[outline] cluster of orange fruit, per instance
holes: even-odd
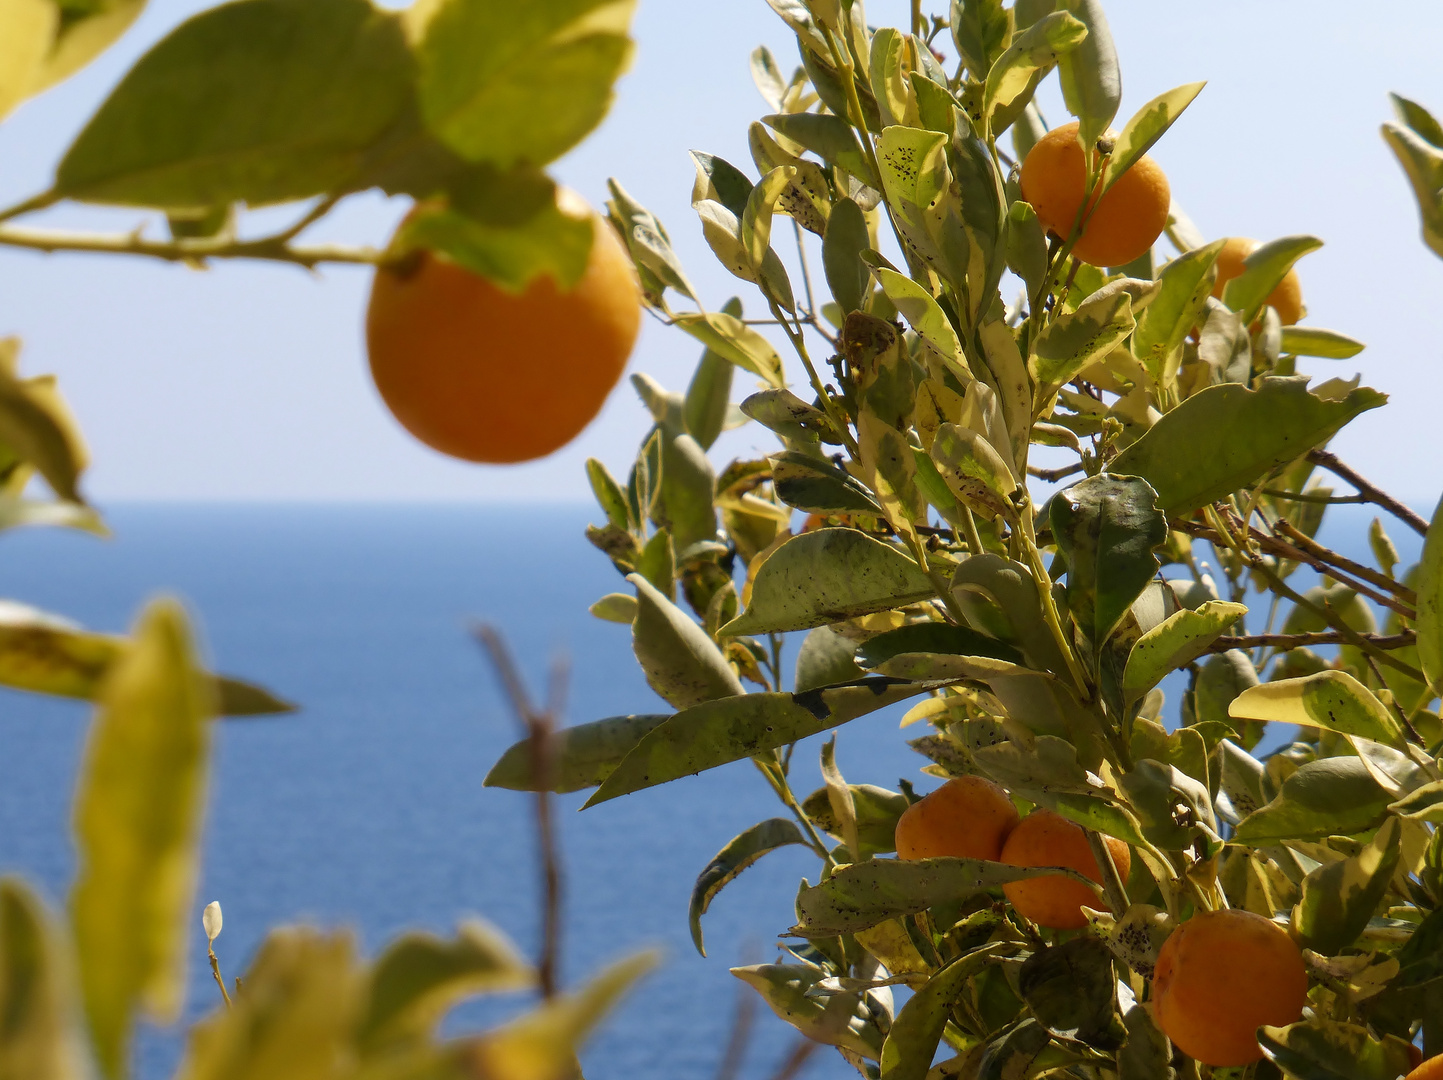
[[[1153,976],[1151,1005],[1158,1027],[1184,1052],[1206,1064],[1223,1067],[1245,1065],[1264,1056],[1254,1033],[1260,1025],[1287,1025],[1301,1018],[1309,984],[1300,951],[1286,931],[1266,918],[1240,909],[1196,913],[1174,930],[1161,948]],[[1037,807],[1023,819],[1005,790],[983,777],[956,777],[905,810],[894,831],[897,853],[902,860],[947,856],[993,861],[1020,867],[1066,867],[1100,884],[1102,875],[1083,828],[1053,811]],[[1101,902],[1090,888],[1075,879],[1058,875],[1031,878],[1002,886],[1015,911],[1041,927],[1074,931],[1088,924],[1083,907],[1098,907]],[[1120,876],[1126,880],[1131,866],[1130,848],[1124,843],[1108,836],[1105,843]]]
[[[1154,246],[1167,224],[1172,199],[1167,177],[1156,161],[1146,154],[1124,172],[1100,198],[1096,197],[1082,216],[1088,166],[1079,139],[1077,121],[1050,130],[1030,149],[1019,171],[1023,198],[1032,205],[1047,232],[1063,240],[1071,235],[1080,215],[1086,219],[1071,252],[1079,260],[1100,267],[1123,267],[1144,255]],[[1221,298],[1226,283],[1242,273],[1244,260],[1258,247],[1257,241],[1236,236],[1227,240],[1216,261],[1217,278],[1211,295]],[[1282,325],[1295,325],[1304,314],[1300,283],[1295,270],[1291,270],[1265,301],[1277,311]]]

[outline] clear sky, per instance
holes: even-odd
[[[647,421],[629,386],[621,385],[599,420],[575,443],[543,462],[507,469],[450,462],[410,441],[383,410],[366,374],[360,327],[370,272],[333,266],[313,275],[284,265],[227,263],[205,273],[129,259],[0,250],[0,334],[25,338],[24,370],[57,373],[86,430],[94,460],[87,488],[96,499],[375,499],[494,500],[587,498],[583,459],[597,455],[623,474]],[[1209,80],[1201,97],[1153,152],[1170,176],[1175,200],[1208,236],[1313,233],[1328,245],[1299,266],[1311,322],[1367,341],[1369,348],[1351,362],[1311,361],[1307,369],[1323,377],[1354,375],[1393,396],[1392,405],[1356,421],[1333,445],[1362,472],[1417,503],[1431,505],[1439,491],[1437,404],[1443,387],[1443,265],[1423,247],[1408,186],[1378,134],[1393,89],[1443,112],[1443,5],[1434,0],[1402,0],[1362,7],[1336,0],[1216,0],[1212,4],[1107,0],[1125,85],[1120,121],[1155,94],[1185,81]],[[635,22],[636,60],[602,129],[555,168],[560,178],[599,205],[611,174],[666,222],[689,273],[712,307],[748,287],[715,266],[690,207],[690,148],[714,152],[751,171],[745,126],[768,109],[749,81],[747,54],[762,42],[791,69],[796,46],[763,0],[642,0]],[[42,189],[65,146],[133,59],[201,4],[191,0],[156,0],[118,46],[82,74],[22,107],[0,126],[0,205]],[[647,324],[631,367],[683,390],[700,350],[682,333]],[[316,235],[383,243],[404,204],[362,195]],[[60,207],[45,222],[130,228],[139,215]],[[867,15],[877,25],[906,19],[904,0],[872,0]],[[769,445],[754,426],[726,437],[723,454]],[[1053,81],[1047,98],[1049,118],[1062,116]],[[734,396],[746,395],[749,377],[740,372]]]

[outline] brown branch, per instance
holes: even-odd
[[[1216,640],[1206,651],[1216,653],[1236,649],[1248,650],[1261,647],[1274,648],[1281,652],[1304,647],[1346,644],[1351,643],[1351,639],[1335,631],[1322,631],[1290,634],[1280,633],[1223,637]],[[1361,634],[1362,638],[1374,647],[1386,650],[1404,648],[1416,643],[1416,634],[1412,630],[1393,635]]]
[[[489,656],[527,740],[536,797],[535,807],[538,840],[542,861],[543,907],[543,939],[537,968],[542,996],[549,999],[556,995],[561,929],[561,873],[555,840],[551,798],[555,758],[554,732],[567,686],[568,666],[560,657],[553,666],[546,709],[538,710],[532,706],[519,672],[499,632],[488,624],[480,624],[473,629],[474,636]]]
[[[797,1041],[777,1072],[773,1075],[773,1080],[792,1080],[801,1070],[819,1045],[806,1036],[802,1036]]]
[[[1068,466],[1050,470],[1046,470],[1030,466],[1026,469],[1029,475],[1049,483],[1058,481],[1082,471],[1085,467],[1079,462]]]
[[[1415,512],[1368,481],[1330,452],[1322,449],[1313,449],[1307,456],[1309,461],[1325,468],[1353,486],[1369,501],[1388,511],[1419,534],[1426,536],[1428,523]]]
[[[1321,545],[1291,524],[1286,518],[1280,518],[1273,528],[1286,534],[1293,545],[1326,562],[1392,593],[1409,606],[1416,608],[1417,596],[1413,590],[1378,571],[1354,561]]]
[[[369,248],[352,248],[330,245],[291,247],[285,234],[253,240],[207,239],[147,240],[137,231],[126,234],[94,234],[26,228],[0,225],[0,245],[30,249],[46,252],[69,251],[146,256],[168,261],[202,265],[210,258],[247,258],[291,263],[310,269],[323,262],[376,264],[382,253]]]
[[[749,1044],[756,1014],[757,996],[751,986],[741,982],[738,987],[737,1006],[734,1021],[724,1053],[718,1067],[715,1080],[736,1080]]]

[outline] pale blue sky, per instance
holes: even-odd
[[[95,459],[87,488],[96,499],[586,499],[582,461],[596,455],[623,473],[646,419],[624,383],[599,419],[577,442],[543,462],[506,469],[450,462],[410,441],[382,409],[365,372],[360,330],[369,273],[329,267],[314,275],[276,264],[226,264],[205,273],[126,259],[0,251],[0,332],[25,338],[24,369],[57,373],[83,424]],[[1319,376],[1355,374],[1394,397],[1392,406],[1359,419],[1334,446],[1366,474],[1422,505],[1437,498],[1438,403],[1443,385],[1443,265],[1423,248],[1408,187],[1378,135],[1391,88],[1443,111],[1443,5],[1427,0],[1372,5],[1296,0],[1233,0],[1185,5],[1172,0],[1108,0],[1124,81],[1123,119],[1156,93],[1183,82],[1207,78],[1209,87],[1154,152],[1170,176],[1175,199],[1208,236],[1315,233],[1328,244],[1300,266],[1311,322],[1366,340],[1370,348],[1351,362],[1310,361]],[[766,111],[747,74],[748,52],[765,41],[790,68],[795,46],[763,0],[642,0],[635,24],[638,56],[602,129],[555,169],[562,179],[599,205],[610,174],[663,218],[693,279],[713,307],[745,286],[714,265],[689,204],[692,148],[715,152],[750,170],[745,125]],[[41,189],[69,139],[133,59],[200,4],[191,0],[153,0],[150,8],[112,53],[69,82],[21,108],[0,127],[0,205]],[[631,367],[683,390],[699,349],[679,332],[648,324]],[[325,236],[381,243],[405,206],[367,195],[326,225]],[[138,217],[62,208],[47,220],[129,227]],[[755,427],[728,435],[720,453],[743,453],[769,444]],[[868,19],[876,25],[906,18],[904,0],[872,0]]]

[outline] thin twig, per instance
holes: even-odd
[[[1379,686],[1387,691],[1388,700],[1405,733],[1405,737],[1418,746],[1426,749],[1428,744],[1414,726],[1397,700],[1396,696],[1372,655],[1365,653],[1364,658]]]
[[[1350,644],[1353,639],[1335,631],[1321,631],[1291,634],[1271,633],[1219,638],[1208,647],[1208,652],[1216,653],[1237,649],[1272,648],[1280,652],[1305,647]],[[1394,635],[1360,634],[1373,647],[1384,650],[1405,648],[1416,643],[1416,633],[1410,630]]]
[[[561,872],[555,841],[551,802],[555,756],[554,730],[562,708],[567,685],[569,668],[563,657],[553,664],[545,710],[537,710],[531,704],[519,672],[499,632],[487,623],[474,627],[473,634],[490,658],[528,742],[532,779],[535,786],[538,842],[542,858],[543,897],[543,938],[538,966],[538,977],[543,998],[550,999],[556,995],[561,929]]]
[[[819,1045],[806,1036],[802,1036],[798,1040],[780,1067],[771,1080],[792,1080],[801,1070]]]
[[[756,1014],[757,996],[749,985],[742,983],[738,988],[736,1013],[727,1044],[716,1073],[715,1080],[736,1080],[749,1045]]]
[[[1387,510],[1419,534],[1426,536],[1429,523],[1412,510],[1368,481],[1330,452],[1322,449],[1313,449],[1307,455],[1310,462],[1320,465],[1349,483],[1371,502]]]
[[[52,190],[44,192],[13,205],[0,211],[0,222],[6,221],[19,216],[47,208],[61,200],[59,194]]]
[[[1417,602],[1416,592],[1405,585],[1378,571],[1350,559],[1321,545],[1291,524],[1287,519],[1281,517],[1273,527],[1274,531],[1282,531],[1293,545],[1326,562],[1392,593],[1410,606],[1416,608]]]
[[[1084,470],[1084,466],[1080,461],[1071,465],[1049,470],[1045,470],[1029,465],[1026,470],[1029,475],[1049,483],[1054,483]]]
[[[232,1006],[232,1001],[226,987],[221,973],[218,959],[213,949],[213,945],[208,943],[208,954],[213,976],[222,994],[227,1009]],[[239,980],[237,980],[237,988],[239,991]]]
[[[1340,496],[1325,496],[1308,492],[1296,493],[1278,489],[1265,487],[1259,490],[1261,494],[1277,499],[1295,502],[1310,503],[1330,505],[1351,504],[1365,504],[1370,502],[1369,497],[1359,494]]]
[[[292,263],[310,269],[321,263],[376,264],[382,253],[370,248],[352,248],[333,245],[290,247],[283,234],[254,240],[178,239],[167,241],[147,240],[137,231],[125,234],[95,234],[0,226],[0,246],[10,246],[47,252],[70,251],[146,256],[174,262],[203,263],[210,258],[244,258]]]

